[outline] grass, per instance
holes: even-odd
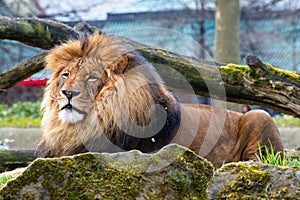
[[[292,116],[288,115],[278,115],[272,118],[274,119],[274,120],[277,125],[282,127],[293,126],[300,126],[300,118],[296,118]]]
[[[8,181],[14,178],[14,176],[7,175],[9,176],[3,175],[5,176],[0,176],[0,188],[5,185]]]
[[[286,155],[286,152],[283,153],[283,158],[279,152],[275,153],[274,149],[270,141],[270,150],[268,147],[261,147],[259,143],[258,145],[259,151],[258,160],[262,163],[277,166],[295,167],[300,167],[300,157],[296,158],[293,158]],[[263,148],[265,149],[265,155],[263,155]]]
[[[8,106],[4,104],[0,104],[0,127],[39,127],[40,125],[41,114],[40,111],[40,102],[19,102],[12,105],[13,106]]]
[[[0,123],[0,127],[17,127],[24,128],[39,127],[40,125],[41,120],[39,119],[32,119],[27,117],[24,117],[20,118],[4,120],[1,120]]]

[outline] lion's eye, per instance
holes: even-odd
[[[62,78],[65,79],[67,79],[69,77],[69,73],[67,72],[66,72],[62,74]]]
[[[98,78],[94,76],[89,76],[87,80],[89,82],[94,82],[98,80]]]

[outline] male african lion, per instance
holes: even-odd
[[[106,152],[113,152],[136,149],[146,152],[153,152],[170,143],[177,143],[188,147],[211,161],[214,165],[219,166],[224,162],[255,159],[258,151],[258,142],[262,146],[268,146],[270,140],[276,151],[283,151],[283,147],[278,130],[269,115],[262,111],[251,111],[244,115],[234,112],[203,105],[194,105],[180,104],[174,94],[167,89],[157,72],[141,55],[134,51],[128,52],[115,37],[96,34],[76,40],[72,40],[53,49],[46,58],[46,68],[51,70],[52,74],[47,86],[42,104],[43,115],[42,124],[42,133],[36,151],[38,157],[55,157],[76,154],[89,151]]]

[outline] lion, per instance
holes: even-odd
[[[54,47],[45,58],[46,68],[52,72],[45,90],[41,106],[43,114],[41,125],[41,134],[36,150],[37,157],[56,157],[72,155],[87,152],[112,152],[127,151],[135,149],[145,153],[149,153],[157,151],[168,144],[175,143],[185,146],[211,161],[215,166],[219,166],[226,162],[256,160],[258,152],[258,144],[269,147],[270,142],[276,152],[283,152],[283,146],[278,129],[269,115],[263,111],[254,110],[245,114],[205,105],[189,104],[180,103],[174,92],[168,89],[161,77],[153,66],[142,56],[136,51],[127,49],[117,37],[104,34],[95,34],[68,41],[62,45]]]

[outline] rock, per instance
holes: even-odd
[[[300,199],[300,167],[279,167],[266,165],[256,162],[240,162],[236,163],[231,163],[223,165],[220,169],[217,170],[212,180],[207,189],[208,198],[211,199]]]
[[[300,149],[285,149],[287,156],[288,157],[294,158],[295,159],[300,158]]]
[[[214,170],[210,162],[198,156],[191,151],[178,145],[168,145],[160,151],[154,154],[143,154],[138,151],[134,151],[111,154],[103,153],[88,153],[67,157],[47,159],[37,159],[23,172],[19,170],[16,174],[22,173],[15,179],[8,182],[0,191],[0,199],[249,199],[300,199],[300,167],[279,167],[271,166],[255,162],[241,162],[225,164],[213,174]]]
[[[88,153],[68,157],[45,159],[36,159],[24,172],[24,173],[13,180],[8,182],[0,191],[0,199],[102,199],[181,199],[185,198],[190,199],[205,199],[207,186],[213,175],[213,167],[208,161],[198,156],[191,151],[183,147],[176,145],[168,145],[160,151],[154,154],[143,154],[138,151],[134,151],[111,154],[101,153]]]

